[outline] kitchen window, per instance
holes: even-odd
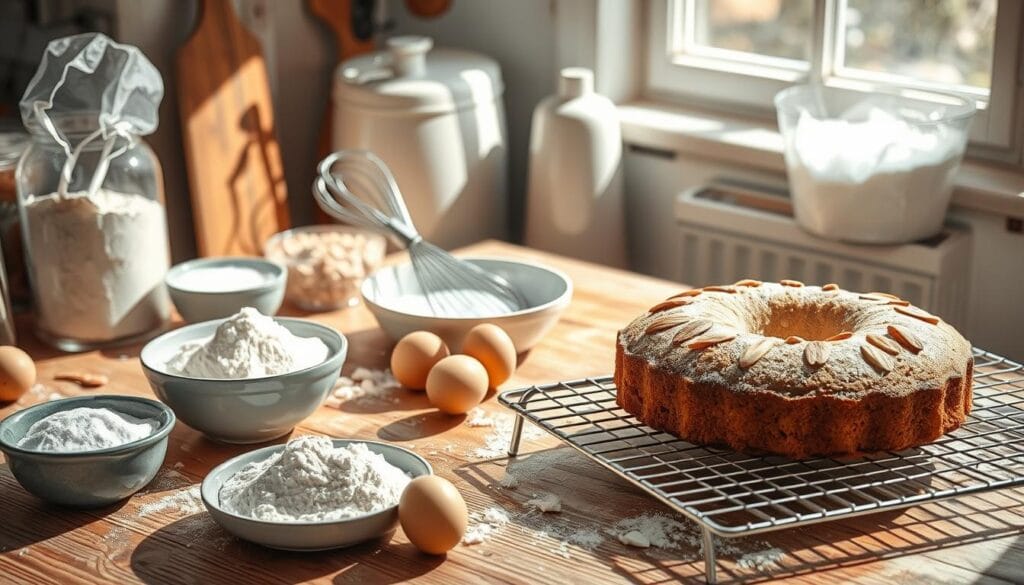
[[[817,79],[828,86],[855,92],[882,90],[907,92],[934,90],[956,93],[975,100],[978,110],[971,132],[972,144],[995,151],[1021,146],[1014,142],[1020,51],[1022,3],[1015,0],[652,0],[648,6],[647,93],[656,97],[727,110],[733,113],[773,116],[772,96],[787,86]]]

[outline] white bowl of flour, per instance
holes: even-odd
[[[307,551],[346,547],[388,534],[396,528],[398,521],[397,506],[402,490],[411,478],[433,473],[426,459],[406,449],[380,442],[331,439],[325,437],[303,436],[288,443],[245,453],[218,466],[207,475],[200,488],[204,504],[217,523],[238,537],[272,548]]]
[[[165,334],[146,345],[140,356],[144,372],[158,398],[172,408],[182,421],[213,439],[230,443],[254,443],[268,441],[286,434],[323,403],[338,377],[347,353],[347,339],[331,327],[302,319],[275,318],[252,314],[189,325]],[[280,339],[281,331],[291,338]],[[290,349],[296,354],[284,356]]]

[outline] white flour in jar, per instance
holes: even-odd
[[[80,407],[54,413],[32,424],[23,438],[18,441],[18,446],[27,449],[52,452],[80,452],[115,447],[144,438],[152,434],[159,424],[155,420],[141,419],[105,408]]]
[[[376,512],[396,505],[410,479],[403,471],[387,462],[382,456],[369,450],[365,444],[355,443],[336,448],[327,437],[303,436],[289,442],[281,452],[261,461],[249,464],[228,479],[219,492],[219,503],[226,511],[259,520],[285,522],[335,521]]]
[[[170,304],[163,280],[169,266],[169,252],[165,213],[162,204],[142,196],[101,189],[90,195],[78,191],[61,198],[57,193],[26,198],[24,207],[30,266],[40,328],[50,335],[84,341],[101,342],[142,334],[159,327],[169,318]]]
[[[197,378],[236,379],[252,378],[293,372],[317,365],[327,359],[328,347],[318,338],[300,338],[271,318],[250,307],[246,307],[219,325],[212,338],[202,342],[184,344],[167,363],[166,367],[169,373]]]

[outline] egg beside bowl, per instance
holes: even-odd
[[[347,354],[347,339],[331,327],[300,319],[274,318],[277,322],[298,337],[318,337],[328,348],[327,357],[321,363],[293,372],[262,377],[237,379],[195,378],[169,372],[166,364],[183,345],[209,339],[224,320],[217,320],[189,325],[162,335],[146,345],[140,356],[144,372],[156,395],[173,410],[182,421],[213,439],[229,443],[255,443],[268,441],[286,434],[321,405],[336,382]]]
[[[175,423],[175,414],[166,406],[154,400],[131,396],[98,395],[74,397],[37,404],[11,414],[0,423],[0,448],[6,456],[11,472],[26,490],[43,499],[64,506],[84,508],[104,506],[128,497],[149,483],[157,473],[165,457],[168,437]],[[152,433],[140,439],[112,447],[87,451],[67,452],[41,451],[22,447],[18,444],[33,424],[55,413],[82,407],[105,408],[141,419],[153,420],[158,424]]]
[[[362,297],[384,331],[395,341],[414,331],[425,330],[439,335],[454,353],[461,351],[462,340],[473,327],[483,323],[492,323],[502,328],[511,338],[518,353],[530,350],[553,327],[571,300],[573,291],[572,280],[561,271],[535,263],[511,259],[493,258],[463,258],[488,272],[503,278],[519,291],[525,299],[526,306],[520,310],[502,314],[459,317],[436,317],[423,310],[421,301],[424,297],[413,267],[409,263],[385,267],[373,273],[363,283],[361,290]]]

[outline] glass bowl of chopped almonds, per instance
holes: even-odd
[[[302,310],[317,312],[356,306],[360,301],[360,288],[364,278],[378,268],[383,261],[387,246],[385,237],[381,234],[350,226],[334,225],[320,225],[296,228],[275,234],[265,244],[265,257],[288,268],[286,300]]]

